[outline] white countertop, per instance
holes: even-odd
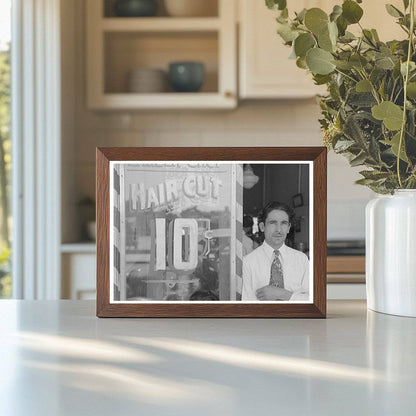
[[[95,303],[90,301],[4,301],[0,302],[0,416],[28,415],[32,416],[101,415],[127,416],[132,415],[275,415],[376,415],[414,415],[416,410],[416,319],[378,314],[367,310],[363,301],[329,301],[327,320],[219,319],[101,319],[95,318]]]

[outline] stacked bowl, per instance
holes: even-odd
[[[159,93],[167,91],[167,77],[166,72],[160,69],[144,68],[139,68],[134,70],[129,73],[128,82],[128,91],[134,93]]]

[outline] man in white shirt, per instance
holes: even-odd
[[[287,205],[277,202],[272,202],[264,207],[259,217],[259,228],[264,234],[265,240],[262,245],[243,258],[243,278],[242,301],[309,301],[309,261],[306,255],[285,245],[286,237],[290,230],[291,225],[292,211]]]

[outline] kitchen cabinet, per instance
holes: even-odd
[[[279,12],[268,10],[263,1],[239,0],[239,95],[241,99],[271,99],[308,98],[325,92],[324,87],[319,87],[314,85],[311,75],[296,66],[295,60],[288,58],[291,52],[290,48],[284,45],[282,40],[276,32],[277,27],[275,17]],[[377,29],[381,40],[387,40],[395,38],[403,38],[404,34],[388,14],[383,4],[368,1],[361,4],[364,10],[364,15],[361,23],[364,27]],[[334,4],[342,3],[336,0],[293,0],[289,2],[289,12],[300,11],[304,8],[319,7],[327,12],[331,11]],[[360,29],[358,25],[349,26],[350,31],[358,33]],[[401,10],[402,6],[402,0],[395,0],[389,3],[396,4]]]
[[[263,1],[239,0],[239,96],[243,99],[307,98],[315,96],[321,89],[314,85],[311,75],[296,66],[295,60],[289,58],[291,50],[285,45],[276,31],[277,27],[275,17],[279,12],[268,10]],[[301,10],[308,7],[323,7],[323,1],[301,0],[290,1],[289,6],[291,10]]]
[[[173,109],[188,108],[233,108],[237,105],[236,36],[236,9],[234,0],[209,0],[217,2],[218,15],[209,17],[170,17],[162,14],[156,17],[115,17],[112,11],[114,2],[108,1],[88,0],[86,5],[87,17],[87,104],[89,109],[114,109],[169,108]],[[170,63],[176,61],[198,61],[204,64],[206,72],[205,82],[200,92],[190,93],[179,93],[171,91],[156,93],[142,93],[128,92],[127,81],[130,72],[142,68],[157,69],[167,71]]]
[[[61,258],[62,274],[61,299],[83,300],[96,299],[96,248],[94,243],[78,243],[74,244],[61,244]]]
[[[61,246],[62,260],[62,299],[80,300],[95,299],[96,295],[96,261],[95,244],[91,243],[79,243],[75,244],[64,244]],[[365,299],[365,256],[328,256],[327,261],[327,265],[328,299]]]

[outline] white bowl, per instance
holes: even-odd
[[[88,221],[87,224],[87,234],[89,238],[93,241],[96,241],[96,221]]]
[[[216,16],[218,15],[217,8],[217,0],[165,0],[165,6],[166,10],[169,15],[175,17],[197,17]]]
[[[141,68],[129,72],[128,80],[128,91],[138,93],[156,93],[165,92],[167,88],[167,75],[165,71],[157,69]]]

